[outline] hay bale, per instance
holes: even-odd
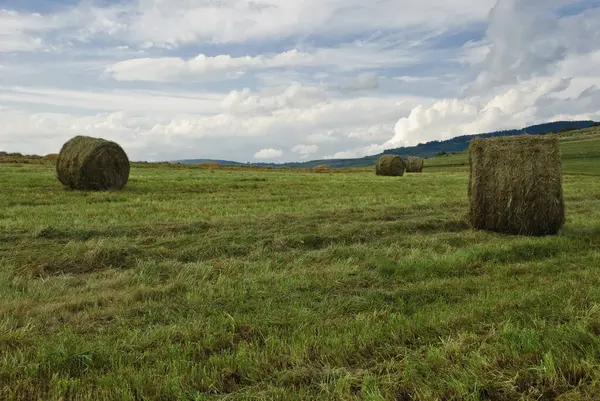
[[[219,163],[215,162],[203,162],[199,164],[200,167],[207,168],[217,168],[220,166]]]
[[[562,168],[558,141],[557,137],[524,135],[522,136],[472,140],[469,148],[470,178],[468,193],[470,204],[470,220],[474,228],[511,234],[530,235],[549,235],[556,234],[564,224],[565,216],[562,182]]]
[[[396,155],[387,154],[381,156],[376,163],[376,174],[386,176],[403,176],[405,171],[406,166],[404,161],[401,157]]]
[[[124,151],[117,143],[98,138],[82,136],[76,136],[64,144],[59,154],[56,164],[57,179],[67,187],[79,190],[118,190],[124,187],[128,180],[130,169],[129,159]]]
[[[406,172],[409,173],[421,173],[423,169],[424,161],[423,159],[411,156],[410,156],[407,161],[406,166]]]
[[[328,165],[319,165],[314,167],[313,166],[313,171],[318,172],[328,172],[330,169]]]

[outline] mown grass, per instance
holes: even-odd
[[[375,176],[373,171],[325,174],[288,170],[133,168],[129,185],[119,193],[66,192],[59,186],[49,165],[0,165],[0,399],[155,400],[263,399],[268,400],[482,400],[597,399],[600,389],[600,190],[594,153],[565,168],[566,227],[557,237],[528,238],[473,231],[466,224],[468,178],[463,168],[432,169],[398,178]]]

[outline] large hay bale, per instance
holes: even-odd
[[[406,166],[404,161],[401,157],[396,155],[387,154],[381,156],[376,163],[376,175],[391,176],[403,176],[405,171]]]
[[[67,187],[79,190],[118,190],[124,187],[128,180],[130,171],[130,162],[125,152],[117,143],[98,138],[82,136],[76,136],[63,145],[56,162],[57,179]]]
[[[406,173],[420,173],[423,171],[424,161],[423,159],[416,157],[410,156],[407,161],[406,164]]]
[[[470,219],[474,228],[511,234],[530,235],[549,235],[556,234],[564,224],[565,216],[562,183],[562,168],[558,141],[556,137],[524,135],[522,136],[472,140],[469,148],[470,178],[468,193],[470,201]]]

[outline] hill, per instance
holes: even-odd
[[[559,121],[529,126],[521,129],[505,130],[479,134],[458,136],[444,141],[432,141],[414,146],[410,147],[403,147],[386,150],[382,153],[361,158],[345,159],[327,159],[315,160],[304,162],[293,162],[280,164],[274,163],[251,163],[251,165],[262,166],[281,166],[305,168],[310,168],[320,165],[327,165],[334,168],[353,167],[365,167],[374,165],[378,157],[384,154],[396,154],[404,157],[413,156],[425,158],[433,157],[441,153],[454,153],[466,150],[471,140],[476,137],[486,138],[490,137],[519,135],[525,132],[536,135],[569,131],[587,128],[599,123],[589,120],[583,121]],[[216,162],[220,164],[229,164],[238,165],[243,163],[232,161],[205,159],[192,159],[175,161],[186,164],[199,164],[205,162]]]
[[[414,146],[389,149],[379,154],[355,159],[340,159],[318,160],[302,163],[288,163],[287,165],[291,167],[312,167],[321,164],[326,164],[332,167],[364,167],[374,165],[378,157],[384,154],[396,154],[403,157],[414,156],[425,158],[435,157],[438,154],[462,152],[467,149],[471,140],[476,137],[487,138],[491,137],[519,135],[525,133],[536,135],[569,131],[588,128],[596,124],[594,121],[558,121],[542,124],[529,126],[521,129],[506,130],[480,134],[459,136],[443,141],[432,141]]]
[[[596,175],[600,175],[600,126],[597,126],[584,129],[572,131],[560,134],[560,145],[563,164],[563,170],[565,174]],[[426,169],[430,171],[440,169],[447,171],[448,168],[467,168],[469,161],[467,152],[463,151],[452,154],[448,154],[431,158],[425,164]]]
[[[184,159],[182,160],[178,160],[171,162],[174,163],[191,164],[191,165],[195,164],[208,163],[215,163],[227,165],[237,165],[246,164],[240,162],[224,160],[214,159]]]

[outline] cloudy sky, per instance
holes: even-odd
[[[506,128],[515,128],[556,119],[600,119],[600,0],[112,0],[0,0],[0,150],[40,154],[57,152],[65,141],[75,135],[99,136],[120,142],[133,160],[171,160],[185,158],[213,158],[244,161],[288,161],[335,157],[359,157],[393,147]]]

